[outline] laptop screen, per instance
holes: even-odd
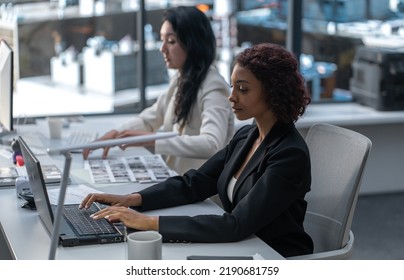
[[[27,173],[37,210],[40,217],[48,231],[51,232],[53,231],[53,214],[45,184],[40,163],[21,136],[19,136],[18,139],[21,149],[22,154],[24,159]]]
[[[5,134],[13,131],[13,51],[5,41],[0,39],[0,133]]]
[[[101,244],[123,242],[124,238],[122,231],[105,219],[95,220],[89,215],[101,209],[94,204],[93,212],[85,210],[79,209],[77,205],[70,204],[68,208],[64,208],[64,214],[59,231],[61,245],[66,247],[82,245]],[[54,228],[54,213],[49,198],[40,163],[21,136],[18,139],[25,162],[26,169],[31,188],[38,213],[41,219],[49,233],[53,234]]]

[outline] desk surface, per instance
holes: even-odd
[[[38,259],[47,259],[49,254],[50,236],[41,222],[39,217],[35,211],[24,209],[19,206],[24,202],[16,197],[15,189],[0,189],[0,220],[8,242],[16,259],[25,259],[29,260]],[[256,237],[253,236],[242,241],[233,243],[207,244],[190,243],[182,244],[163,243],[163,259],[184,259],[189,255],[224,255],[228,256],[253,255],[258,254],[267,259],[283,259],[280,255]],[[92,245],[73,247],[59,247],[56,255],[56,259],[125,259],[126,253],[125,243],[119,243],[117,244]],[[148,212],[152,214],[165,215],[163,214],[176,215],[187,213],[190,215],[201,214],[219,214],[222,212],[219,207],[209,200],[196,204]],[[125,188],[114,186],[115,189],[125,190]],[[133,185],[129,188],[134,191]]]
[[[307,128],[314,124],[320,122],[333,124],[341,126],[353,126],[370,125],[389,124],[404,123],[404,111],[379,111],[375,109],[352,102],[353,103],[339,103],[317,104],[310,104],[302,118],[296,123],[296,128]]]
[[[404,110],[400,111],[380,111],[370,107],[351,102],[343,102],[339,103],[313,103],[308,106],[304,115],[296,123],[296,128],[306,130],[316,123],[327,123],[342,126],[374,126],[387,124],[391,124],[391,125],[404,123]],[[240,121],[235,119],[236,128],[238,128],[245,124],[251,123],[253,120]]]
[[[23,201],[17,198],[15,188],[0,188],[0,222],[3,229],[6,241],[16,259],[48,259],[51,238],[41,221],[36,211],[21,208]],[[220,243],[204,244],[193,243],[179,244],[163,243],[163,259],[185,259],[189,255],[217,255],[234,256],[259,254],[265,259],[284,259],[280,255],[256,236],[252,236],[242,241],[231,243]],[[58,247],[56,255],[56,259],[125,259],[126,255],[125,243],[114,244],[92,245],[66,248]],[[209,199],[196,204],[151,211],[147,213],[159,215],[181,215],[185,212],[189,215],[206,214],[220,214],[224,211]],[[74,183],[84,183],[89,182],[89,173],[83,169],[83,162],[80,154],[74,154],[73,159],[71,177]],[[124,193],[133,192],[147,187],[147,184],[130,184],[91,185],[105,192]],[[59,156],[37,155],[41,162],[52,162],[63,168],[63,157]],[[147,149],[135,148],[131,152],[139,154],[147,153]],[[113,156],[123,156],[123,152],[118,149],[111,150]],[[32,134],[35,126],[25,127],[23,133]],[[44,131],[44,122],[38,122],[36,130]],[[0,164],[10,164],[2,157]],[[43,138],[47,139],[47,133],[45,132]],[[26,139],[29,144],[29,135]]]

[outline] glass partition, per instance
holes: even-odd
[[[90,114],[106,114],[128,112],[139,112],[142,108],[136,81],[136,54],[137,28],[136,16],[140,2],[136,0],[18,1],[14,0],[0,5],[0,37],[10,37],[15,55],[15,77],[19,80],[15,83],[14,116],[26,115],[31,116]],[[301,32],[301,44],[300,67],[314,102],[339,102],[352,101],[351,82],[354,75],[353,63],[359,46],[381,46],[391,48],[403,46],[404,28],[403,24],[404,2],[397,0],[303,0],[300,23],[302,28],[293,32]],[[217,65],[227,80],[229,78],[231,59],[240,48],[260,42],[272,42],[287,46],[289,26],[288,16],[291,4],[296,0],[252,0],[168,1],[145,0],[145,39],[147,51],[146,64],[147,70],[146,97],[149,105],[165,90],[170,73],[163,66],[158,42],[162,13],[168,6],[204,4],[207,14],[211,19],[218,41],[218,56]],[[73,104],[66,106],[68,100]]]

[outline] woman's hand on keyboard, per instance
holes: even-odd
[[[149,216],[138,212],[130,208],[122,206],[112,206],[101,210],[94,214],[90,216],[95,219],[99,219],[103,218],[107,219],[112,222],[116,222],[118,221],[122,222],[126,226],[134,229],[141,230],[154,230],[158,231],[159,220],[157,216]]]
[[[142,202],[142,199],[140,194],[136,193],[132,194],[120,195],[115,194],[97,193],[90,193],[84,198],[80,204],[79,208],[84,208],[88,209],[91,205],[92,203],[97,202],[113,206],[122,206],[126,207],[135,206],[141,206]]]

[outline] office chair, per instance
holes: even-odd
[[[304,223],[305,230],[313,238],[315,253],[287,258],[292,260],[323,259],[346,259],[351,256],[354,242],[354,235],[351,230],[351,226],[363,173],[372,144],[370,140],[363,135],[348,129],[328,124],[314,124],[309,130],[306,140],[310,153],[311,161],[312,179],[311,190],[306,196],[308,207]]]

